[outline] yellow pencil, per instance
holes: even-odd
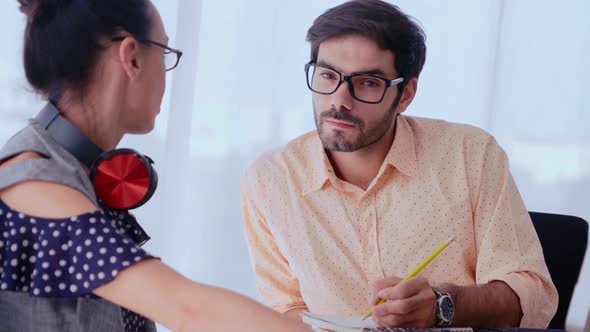
[[[413,271],[402,280],[402,282],[406,281],[417,275],[420,271],[436,257],[447,247],[454,241],[454,237],[453,237],[448,240],[448,241],[444,243],[434,252],[425,260]],[[373,309],[370,309],[369,313],[362,319],[366,319],[369,317],[373,314]],[[382,299],[378,302],[376,306],[385,302],[387,301]]]

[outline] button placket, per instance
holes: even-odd
[[[367,198],[365,211],[368,211],[367,215],[369,227],[368,229],[367,248],[367,277],[372,280],[382,279],[384,276],[380,258],[380,252],[378,247],[377,224],[377,217],[375,200],[375,196],[374,194]]]

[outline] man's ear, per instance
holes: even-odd
[[[401,113],[405,111],[415,97],[417,89],[418,79],[414,77],[414,78],[410,79],[408,83],[405,86],[397,108],[396,107],[396,112]]]
[[[138,77],[143,64],[140,55],[140,44],[136,39],[131,37],[127,37],[121,41],[119,48],[119,57],[121,64],[123,68],[130,80],[134,80]]]

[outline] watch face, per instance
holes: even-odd
[[[454,304],[451,298],[447,296],[446,296],[441,299],[441,303],[440,306],[442,318],[447,321],[451,321],[453,319],[454,315]]]

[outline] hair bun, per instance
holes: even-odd
[[[29,0],[17,0],[17,1],[20,5],[19,10],[28,16],[29,16],[29,12],[31,8],[31,1]]]
[[[24,13],[29,19],[33,19],[47,16],[51,16],[55,15],[56,11],[63,8],[67,7],[71,2],[71,0],[16,0],[20,5],[20,11]]]

